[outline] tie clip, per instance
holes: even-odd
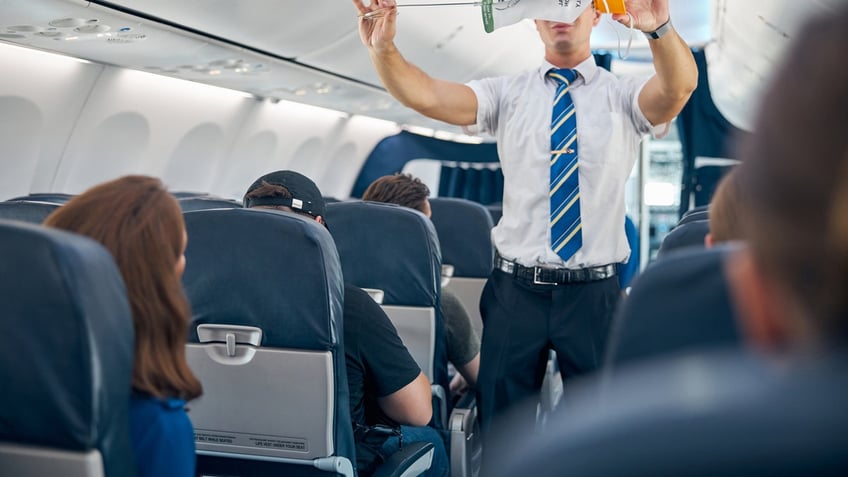
[[[573,154],[575,151],[573,149],[567,148],[568,149],[556,150],[552,151],[551,154]]]

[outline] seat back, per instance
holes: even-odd
[[[440,307],[441,273],[441,256],[438,239],[434,227],[428,218],[416,210],[391,204],[359,201],[327,204],[325,216],[339,253],[345,281],[362,288],[381,289],[384,293],[383,308],[396,327],[401,338],[413,357],[431,381],[446,390],[448,382],[444,332]]]
[[[703,212],[707,212],[709,208],[709,204],[705,205],[703,205],[691,208],[682,214],[681,219],[685,218],[693,214]]]
[[[20,221],[35,224],[41,224],[47,216],[61,205],[53,202],[45,202],[24,200],[14,201],[0,202],[0,219],[6,219]]]
[[[221,208],[229,209],[234,208],[241,208],[242,204],[233,200],[209,196],[198,196],[194,197],[187,197],[179,198],[178,201],[183,212]]]
[[[331,237],[323,226],[297,215],[272,210],[239,208],[194,211],[184,214],[190,241],[186,252],[187,264],[183,282],[193,309],[193,327],[187,352],[190,365],[204,384],[204,395],[193,405],[191,417],[195,427],[200,472],[230,475],[232,468],[243,469],[246,461],[258,460],[270,473],[305,476],[320,471],[352,476],[355,458],[342,339],[343,286],[340,263]]]
[[[692,222],[696,221],[709,220],[709,212],[706,208],[705,210],[687,212],[679,221],[677,225],[678,226]]]
[[[709,232],[709,222],[706,220],[697,220],[679,225],[666,235],[661,244],[657,254],[658,258],[663,257],[673,251],[684,248],[691,248],[704,249],[704,239]]]
[[[724,261],[739,245],[730,244],[709,249],[682,251],[656,261],[646,268],[634,282],[630,294],[615,317],[608,347],[606,361],[607,369],[641,359],[684,351],[692,348],[736,345],[740,340],[724,271]]]
[[[29,477],[52,475],[98,477],[134,475],[134,462],[130,443],[128,409],[130,398],[134,344],[133,322],[122,278],[110,254],[98,243],[82,236],[13,221],[0,220],[0,262],[4,265],[0,278],[0,324],[5,332],[0,350],[0,453],[0,474]]]
[[[21,196],[10,199],[7,201],[23,201],[48,202],[62,205],[75,196],[73,194],[54,192],[48,192],[46,193],[32,193],[25,196]]]
[[[502,203],[497,203],[493,204],[486,205],[486,207],[492,217],[493,222],[496,226],[498,224],[503,214],[503,207]]]
[[[830,357],[786,356],[778,360],[739,350],[715,350],[708,353],[692,353],[635,366],[600,386],[594,379],[570,390],[562,412],[549,421],[547,431],[519,433],[520,426],[510,426],[511,433],[500,443],[487,442],[487,451],[496,457],[488,477],[535,476],[649,477],[656,476],[696,477],[723,476],[765,477],[848,476],[848,460],[845,455],[848,408],[843,404],[848,383],[848,363],[843,352]]]
[[[463,199],[451,198],[431,198],[430,202],[432,213],[432,221],[438,235],[442,256],[442,262],[453,266],[453,274],[445,287],[453,292],[468,312],[478,336],[482,333],[482,321],[479,310],[480,297],[485,283],[493,269],[494,249],[491,239],[492,217],[487,208],[478,203]]]
[[[171,194],[178,199],[188,198],[193,197],[201,197],[210,195],[206,192],[188,191],[172,191]]]

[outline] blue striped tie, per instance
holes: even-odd
[[[580,215],[580,199],[578,175],[578,157],[577,122],[574,105],[568,88],[577,76],[577,71],[569,69],[552,69],[546,74],[557,82],[557,88],[553,106],[551,134],[550,185],[550,212],[551,248],[566,262],[582,245],[582,225]]]

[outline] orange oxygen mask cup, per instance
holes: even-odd
[[[619,14],[623,14],[627,13],[624,0],[594,0],[594,5],[597,11],[601,13]]]

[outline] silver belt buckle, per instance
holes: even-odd
[[[542,285],[559,285],[559,283],[555,282],[547,282],[543,281],[539,278],[542,268],[537,266],[538,267],[534,267],[534,273],[533,284]]]

